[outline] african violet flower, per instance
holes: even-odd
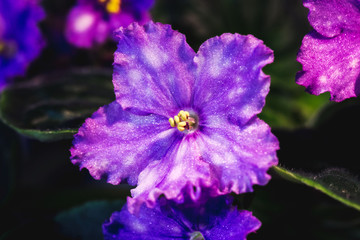
[[[162,197],[153,209],[142,206],[138,214],[134,215],[130,213],[125,205],[121,211],[113,213],[109,221],[103,224],[104,240],[118,240],[122,239],[135,240],[158,240],[165,239],[169,240],[173,239],[200,240],[244,240],[248,234],[257,230],[261,224],[251,213],[245,210],[239,210],[235,207],[231,205],[233,199],[229,196],[224,196],[213,199],[210,199],[204,204],[188,202],[178,205],[171,201],[167,201]]]
[[[148,11],[152,7],[154,0],[78,0],[77,5],[73,8],[71,10],[68,16],[65,31],[65,35],[69,42],[78,47],[89,48],[97,44],[102,43],[111,36],[114,30],[121,26],[127,27],[131,23],[136,21],[142,24],[148,21],[150,18]]]
[[[30,62],[36,58],[39,54],[44,45],[44,42],[37,23],[44,18],[44,12],[35,0],[20,0],[16,1],[10,0],[1,0],[0,3],[0,89],[13,77],[24,74]]]
[[[266,185],[270,177],[266,172],[272,165],[277,164],[276,150],[279,142],[271,132],[269,126],[257,117],[263,107],[269,88],[270,78],[262,72],[262,67],[273,61],[273,52],[260,41],[251,35],[227,34],[212,38],[203,43],[197,53],[186,43],[185,36],[166,25],[151,22],[143,26],[135,23],[126,28],[121,28],[115,32],[119,43],[115,54],[113,80],[115,89],[116,101],[101,108],[88,119],[75,136],[71,153],[72,162],[88,169],[91,175],[97,180],[106,175],[108,183],[119,184],[122,179],[127,179],[128,183],[137,187],[131,191],[132,197],[127,200],[131,212],[136,211],[144,201],[148,207],[154,206],[156,200],[161,194],[178,202],[183,202],[182,190],[187,189],[193,199],[197,199],[204,187],[212,188],[212,196],[234,192],[238,194],[254,190],[252,184]]]
[[[304,0],[304,6],[310,9],[308,18],[310,23],[315,29],[304,37],[300,51],[298,55],[298,60],[303,66],[303,71],[299,72],[297,76],[297,83],[306,87],[309,92],[317,95],[329,91],[331,95],[331,100],[336,101],[341,101],[347,98],[359,96],[360,92],[360,84],[359,80],[360,74],[360,0]]]

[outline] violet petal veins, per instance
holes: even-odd
[[[184,201],[184,188],[193,200],[199,197],[204,188],[209,188],[212,196],[223,195],[231,192],[240,193],[252,191],[254,184],[265,185],[271,177],[266,172],[272,166],[277,164],[276,150],[279,148],[277,138],[272,134],[269,126],[257,117],[265,102],[265,98],[269,90],[270,78],[262,72],[262,67],[273,61],[272,51],[252,35],[226,34],[208,40],[200,48],[198,53],[194,52],[185,41],[185,36],[163,24],[151,22],[143,26],[135,23],[126,28],[120,28],[115,34],[119,42],[115,55],[113,80],[116,98],[115,102],[101,108],[88,119],[75,137],[71,151],[72,162],[89,171],[97,180],[105,175],[110,183],[117,184],[126,178],[130,184],[138,186],[131,191],[132,198],[128,199],[129,212],[136,212],[144,202],[149,207],[154,207],[158,197],[163,194],[167,198],[179,203]],[[175,119],[172,124],[169,119]]]
[[[313,94],[318,95],[325,92],[330,92],[331,100],[339,102],[351,97],[359,96],[360,92],[360,84],[359,80],[360,74],[360,0],[334,0],[330,1],[320,0],[304,0],[304,6],[309,9],[309,21],[315,30],[306,35],[303,40],[297,59],[303,66],[302,71],[297,74],[296,80],[299,85],[305,86],[307,91]]]

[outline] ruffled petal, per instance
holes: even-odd
[[[279,144],[277,138],[272,134],[268,125],[258,118],[254,118],[244,126],[239,126],[222,121],[216,118],[208,120],[210,125],[203,128],[202,133],[196,140],[198,147],[201,151],[201,155],[205,161],[212,165],[213,177],[217,179],[220,184],[219,189],[222,194],[233,192],[238,194],[253,191],[253,184],[265,185],[271,177],[266,172],[271,166],[276,165],[278,161],[276,152],[279,148]]]
[[[353,31],[360,32],[360,0],[304,0],[303,2],[305,7],[309,8],[309,14],[308,18],[310,23],[316,31],[323,35],[327,37],[333,37],[339,34],[345,30],[349,30]]]
[[[207,116],[211,116],[215,115],[219,118],[236,122],[245,123],[255,115],[261,112],[265,102],[265,98],[269,90],[270,82],[270,77],[266,75],[262,72],[262,68],[273,61],[273,54],[272,50],[266,47],[261,40],[257,39],[251,35],[245,36],[237,34],[224,34],[219,37],[215,37],[208,40],[202,44],[197,55],[194,60],[197,65],[197,77],[194,89],[193,98],[193,107],[200,115]],[[199,119],[200,124],[204,119]]]
[[[239,210],[232,206],[232,199],[229,195],[216,198],[210,198],[205,204],[199,204],[196,202],[186,202],[182,204],[177,204],[172,201],[168,201],[162,198],[156,204],[153,208],[148,208],[143,205],[138,213],[134,215],[129,212],[126,205],[122,208],[121,212],[114,212],[109,221],[103,224],[104,240],[132,239],[140,240],[181,239],[188,240],[194,232],[200,233],[208,240],[245,240],[248,234],[258,229],[261,224],[259,220],[252,216],[251,212],[243,210]]]
[[[217,219],[213,222],[213,227],[204,234],[205,239],[212,240],[246,240],[247,235],[259,229],[261,225],[261,223],[257,218],[253,216],[251,212],[243,210],[241,211],[233,209],[233,210],[228,212],[221,220]]]
[[[139,174],[150,162],[161,159],[165,155],[172,144],[178,137],[176,130],[170,128],[166,118],[156,115],[138,116],[122,110],[121,106],[116,101],[106,106],[102,107],[89,118],[86,121],[75,136],[71,150],[71,159],[74,164],[80,165],[80,168],[87,168],[92,176],[97,180],[106,175],[108,183],[117,184],[123,179],[127,178],[130,185],[136,185]]]
[[[253,191],[253,184],[265,185],[271,177],[266,173],[270,167],[277,164],[276,150],[278,150],[279,146],[277,138],[271,133],[269,126],[259,119],[254,118],[246,125],[241,127],[228,123],[223,123],[214,118],[211,127],[205,127],[202,131],[187,135],[169,150],[163,160],[155,161],[151,162],[140,174],[137,187],[131,190],[132,198],[128,199],[129,212],[137,212],[140,206],[144,203],[149,207],[153,207],[158,197],[163,194],[168,199],[174,200],[179,203],[183,202],[186,194],[190,194],[191,200],[199,199],[204,189],[211,189],[207,194],[210,196],[217,196],[234,192],[238,194]]]
[[[148,208],[143,205],[137,215],[134,215],[128,211],[127,205],[125,205],[120,212],[114,212],[109,221],[103,224],[103,228],[104,240],[119,240],[123,239],[132,240],[141,240],[184,239],[189,239],[188,235],[185,229],[175,220],[162,213],[161,209],[159,205],[153,208]]]
[[[300,51],[297,59],[303,66],[303,70],[297,74],[297,83],[305,87],[311,93],[317,95],[329,91],[331,95],[331,100],[336,101],[341,101],[347,98],[359,96],[360,90],[360,33],[345,32],[333,38],[326,38],[313,31],[304,37]]]
[[[168,153],[162,160],[151,162],[139,176],[138,186],[130,191],[133,198],[128,198],[129,212],[137,212],[140,206],[144,203],[149,207],[154,207],[157,198],[163,194],[167,199],[171,199],[179,203],[184,202],[184,195],[189,195],[192,200],[198,199],[201,195],[202,188],[209,188],[212,190],[206,195],[213,196],[219,195],[217,179],[212,177],[212,172],[211,167],[208,163],[204,161],[197,146],[196,137],[193,135],[186,135],[169,149]]]
[[[168,117],[172,117],[177,114],[179,110],[190,105],[190,97],[194,80],[193,71],[193,58],[195,54],[193,50],[188,46],[184,35],[172,30],[170,26],[157,23],[150,22],[144,26],[135,23],[126,28],[120,28],[114,33],[119,42],[115,53],[113,81],[117,100],[125,110],[130,109],[137,113],[153,113]]]

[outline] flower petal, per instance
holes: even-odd
[[[159,205],[154,208],[148,208],[143,205],[138,215],[134,215],[128,211],[127,205],[125,205],[120,212],[114,212],[109,221],[104,223],[103,226],[104,240],[119,240],[123,239],[132,240],[141,240],[139,239],[148,240],[171,239],[189,239],[186,230],[175,220],[168,217],[167,215],[163,214]]]
[[[74,164],[79,164],[81,169],[86,167],[95,179],[99,179],[103,176],[107,175],[109,183],[116,184],[120,183],[121,179],[128,178],[128,182],[132,185],[136,184],[139,173],[152,161],[160,159],[165,155],[171,145],[178,136],[175,129],[171,129],[166,118],[157,115],[139,116],[123,111],[121,107],[116,101],[106,106],[102,107],[89,118],[86,121],[75,136],[71,150],[71,159]]]
[[[163,193],[167,199],[171,199],[180,203],[184,201],[184,196],[189,194],[192,199],[198,199],[201,195],[202,188],[211,188],[210,193],[206,194],[210,196],[214,196],[218,195],[217,191],[218,187],[217,179],[212,177],[212,171],[210,166],[208,163],[204,162],[197,147],[196,137],[192,135],[186,135],[169,149],[168,154],[161,160],[150,163],[139,176],[138,186],[130,191],[133,198],[128,198],[129,212],[137,212],[140,206],[144,203],[149,207],[154,207],[157,198]]]
[[[326,38],[313,31],[304,37],[300,51],[297,59],[303,66],[303,70],[297,74],[297,83],[306,87],[309,92],[316,95],[329,91],[331,95],[331,100],[336,101],[341,101],[347,98],[358,96],[360,92],[360,33],[343,32],[343,33],[333,38]]]
[[[266,47],[261,40],[257,39],[251,35],[245,36],[237,34],[224,34],[219,37],[215,37],[208,40],[202,44],[197,55],[194,60],[197,65],[197,77],[194,90],[193,99],[193,107],[200,115],[207,116],[215,115],[224,119],[245,123],[255,115],[259,113],[264,105],[266,96],[269,90],[270,78],[262,72],[262,68],[273,61],[273,54],[272,50]]]
[[[233,209],[233,210],[228,212],[221,220],[214,221],[214,224],[211,230],[209,230],[207,234],[204,234],[205,239],[214,240],[246,240],[247,235],[259,229],[261,225],[261,223],[257,218],[253,216],[251,212],[243,210],[241,211]]]
[[[261,224],[259,220],[252,216],[251,212],[240,210],[232,206],[232,200],[231,196],[224,196],[208,199],[207,203],[202,204],[187,202],[181,204],[177,204],[172,201],[168,201],[163,198],[159,200],[154,208],[148,208],[143,205],[138,214],[134,215],[129,212],[126,205],[122,208],[121,212],[114,212],[109,221],[103,224],[104,240],[130,239],[128,240],[137,239],[155,240],[162,239],[184,239],[188,240],[193,232],[199,232],[208,240],[245,240],[248,234],[258,229]]]
[[[153,207],[158,197],[163,194],[168,199],[174,200],[179,203],[183,202],[186,194],[190,195],[192,199],[198,199],[205,190],[209,189],[207,195],[212,196],[217,196],[234,192],[238,194],[251,191],[254,184],[265,185],[271,177],[266,172],[272,166],[277,164],[277,160],[276,151],[279,147],[277,139],[270,131],[269,126],[259,119],[253,118],[247,125],[240,127],[236,125],[215,120],[211,123],[211,127],[206,127],[202,131],[187,135],[178,143],[168,150],[167,155],[161,160],[151,162],[140,174],[137,187],[131,190],[131,194],[133,198],[128,199],[129,212],[137,212],[142,203],[146,203],[148,207]]]
[[[270,128],[267,124],[257,118],[254,118],[244,126],[239,126],[225,122],[219,121],[216,119],[209,120],[210,124],[202,130],[202,134],[197,139],[197,143],[204,161],[211,163],[214,178],[218,179],[220,184],[219,188],[223,194],[233,192],[237,193],[252,192],[254,184],[265,185],[271,177],[266,172],[272,166],[277,164],[276,150],[280,147],[277,138],[271,133]]]
[[[145,27],[135,23],[126,28],[120,28],[115,33],[115,37],[119,40],[118,47],[115,53],[113,81],[117,100],[125,110],[130,109],[138,113],[153,113],[168,117],[172,117],[177,114],[179,110],[189,106],[192,87],[194,79],[193,72],[193,58],[195,54],[193,50],[188,46],[184,35],[172,30],[170,26],[157,23],[149,22]]]
[[[308,18],[310,23],[314,28],[318,32],[323,35],[327,37],[333,37],[336,35],[340,34],[343,30],[360,31],[360,0],[304,0],[304,6],[310,10]]]

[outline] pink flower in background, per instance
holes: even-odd
[[[122,26],[126,27],[133,22],[138,22],[142,24],[150,20],[149,11],[155,0],[78,0],[77,5],[72,8],[68,16],[65,31],[65,35],[68,41],[77,47],[88,48],[92,47],[97,44],[102,44],[106,39],[111,38],[114,30]]]

